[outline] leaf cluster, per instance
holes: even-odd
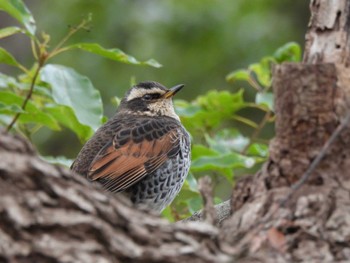
[[[0,38],[10,37],[15,34],[25,34],[30,40],[32,49],[33,63],[30,68],[24,66],[7,50],[0,48],[0,62],[19,69],[21,73],[16,77],[0,74],[0,122],[8,130],[14,129],[30,138],[30,136],[44,126],[56,131],[64,127],[68,128],[77,135],[82,142],[86,141],[101,124],[105,119],[103,115],[103,106],[99,91],[95,89],[92,83],[87,77],[80,74],[73,69],[63,65],[50,64],[50,60],[62,53],[74,50],[82,50],[118,62],[137,65],[146,65],[156,67],[161,66],[156,60],[140,61],[117,48],[107,49],[96,43],[82,43],[66,44],[69,39],[80,30],[87,30],[91,19],[90,15],[75,26],[72,26],[60,42],[55,45],[50,44],[50,35],[42,33],[39,37],[36,32],[36,23],[31,13],[21,0],[0,0],[0,8],[18,21],[23,27],[12,26],[0,29]]]

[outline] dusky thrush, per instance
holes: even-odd
[[[130,89],[122,100],[115,115],[99,129],[83,147],[71,167],[72,170],[86,177],[91,180],[100,182],[109,191],[126,195],[135,205],[159,212],[172,202],[181,189],[190,168],[190,136],[182,125],[178,116],[174,110],[172,98],[185,85],[178,85],[168,89],[159,83],[150,81],[140,83]]]

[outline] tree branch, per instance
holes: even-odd
[[[8,259],[13,262],[127,262],[229,262],[231,257],[220,250],[218,237],[219,229],[212,225],[204,222],[190,222],[182,224],[172,224],[157,216],[132,208],[128,201],[92,185],[86,180],[80,176],[72,174],[69,170],[49,164],[38,158],[29,143],[22,138],[3,133],[0,138],[0,259]]]
[[[230,205],[231,200],[227,200],[223,202],[214,206],[216,217],[216,223],[220,226],[224,220],[228,218],[231,214],[231,203]],[[201,221],[204,221],[204,214],[203,210],[201,210],[196,212],[192,215],[192,216],[182,220],[181,222]]]

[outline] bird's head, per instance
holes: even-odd
[[[183,84],[177,85],[169,89],[158,83],[149,81],[150,82],[142,82],[134,86],[127,92],[120,105],[118,109],[118,114],[128,114],[144,116],[166,116],[174,118],[180,120],[174,110],[172,99],[173,96],[185,86]]]

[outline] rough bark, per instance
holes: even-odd
[[[0,139],[0,245],[0,262],[143,262],[228,262],[229,257],[220,251],[218,238],[219,230],[210,224],[197,222],[171,224],[157,216],[133,209],[127,201],[111,195],[103,190],[93,186],[79,176],[75,176],[69,171],[60,167],[51,165],[39,159],[29,144],[18,137],[1,134]]]
[[[270,145],[270,159],[257,174],[242,179],[235,186],[231,201],[224,204],[232,209],[232,215],[218,227],[206,222],[183,222],[171,224],[154,215],[133,209],[127,201],[109,194],[62,168],[48,164],[38,158],[30,145],[22,139],[5,134],[0,135],[0,262],[234,262],[350,262],[350,128],[344,129],[327,151],[323,159],[299,189],[293,190],[293,186],[302,178],[305,172],[345,117],[349,111],[350,83],[348,30],[349,24],[350,0],[313,0],[310,5],[312,13],[308,31],[303,63],[289,63],[274,67],[273,87],[275,94],[276,136]],[[213,221],[212,205],[210,201],[206,212]]]
[[[216,224],[220,226],[224,220],[228,218],[231,214],[231,206],[230,204],[231,200],[227,200],[223,202],[214,206],[215,212],[216,217],[215,218]],[[204,219],[204,214],[202,210],[195,212],[193,215],[188,218],[182,220],[182,222],[198,221],[202,221],[206,219]]]
[[[309,63],[332,63],[341,64],[348,67],[350,62],[350,41],[349,37],[350,15],[350,3],[346,0],[338,0],[334,1],[330,0],[311,0],[310,6],[311,16],[308,29],[306,36],[306,42],[304,56],[304,62]]]
[[[350,204],[349,200],[350,188],[350,129],[344,130],[307,181],[282,206],[281,203],[292,191],[291,186],[300,179],[327,140],[342,120],[348,109],[346,99],[350,92],[349,69],[329,64],[285,64],[274,68],[274,89],[276,97],[276,136],[270,145],[270,158],[261,171],[249,179],[249,183],[237,190],[245,199],[232,199],[233,216],[224,222],[221,237],[227,253],[241,254],[247,262],[264,261],[269,257],[269,262],[327,262],[350,261]]]
[[[314,0],[310,5],[312,14],[306,39],[307,40],[304,55],[304,63],[292,63],[275,66],[273,74],[273,86],[275,95],[276,127],[276,136],[270,144],[270,158],[261,171],[254,176],[243,180],[234,190],[231,205],[233,216],[224,223],[221,235],[222,247],[227,252],[240,256],[247,262],[350,262],[350,204],[349,200],[350,188],[350,130],[347,126],[327,151],[322,160],[300,188],[293,190],[325,144],[349,113],[350,80],[349,59],[349,23],[350,1]]]

